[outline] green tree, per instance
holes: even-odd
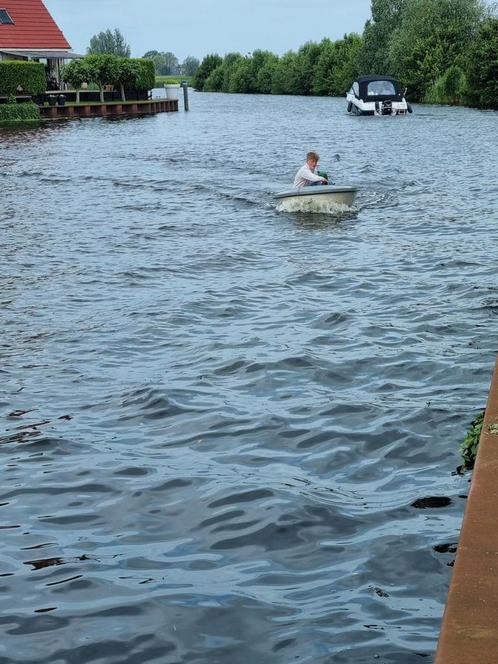
[[[181,64],[181,71],[184,76],[194,76],[198,69],[200,64],[198,59],[192,56],[188,56]]]
[[[478,35],[470,47],[466,65],[469,90],[469,98],[471,102],[481,107],[498,109],[498,18],[490,17],[481,25]]]
[[[230,92],[241,93],[249,93],[254,92],[252,64],[252,61],[250,57],[241,57],[237,62],[230,77],[229,90]]]
[[[296,52],[289,51],[280,58],[275,68],[272,80],[271,94],[300,94],[297,84],[300,74],[300,68]]]
[[[363,42],[361,37],[355,33],[351,33],[340,40],[333,42],[327,39],[322,41],[320,56],[316,65],[312,88],[314,94],[341,96],[346,93],[354,79],[358,76],[359,70],[358,61]]]
[[[126,97],[125,88],[131,89],[135,89],[138,87],[141,76],[141,70],[140,61],[136,59],[120,58],[115,73],[115,77],[112,83],[120,86],[121,96],[122,101],[126,101]]]
[[[314,42],[308,42],[300,47],[296,55],[295,65],[292,72],[290,72],[289,82],[291,89],[296,91],[292,94],[308,95],[311,93],[317,65],[321,52],[321,46]]]
[[[244,58],[240,53],[233,52],[225,55],[220,65],[211,71],[205,82],[203,90],[207,91],[224,92],[235,92],[239,91],[233,85],[232,80],[240,62],[242,62]]]
[[[174,54],[170,52],[160,52],[152,50],[154,51],[149,51],[142,57],[145,59],[151,60],[154,64],[156,75],[169,75],[178,73],[179,65],[178,60]]]
[[[87,50],[87,54],[108,54],[126,57],[130,57],[130,48],[119,29],[117,28],[113,31],[109,29],[99,33],[91,38],[89,46]]]
[[[155,75],[162,75],[162,69],[165,63],[164,59],[163,54],[156,50],[152,50],[145,53],[142,57],[143,59],[150,60],[154,63]]]
[[[380,74],[386,75],[390,73],[389,47],[393,32],[399,26],[404,8],[407,0],[372,0],[371,7],[372,18],[366,22],[363,34],[363,41],[358,60],[359,74]]]
[[[390,69],[394,75],[403,80],[414,98],[422,100],[430,87],[453,65],[463,66],[466,55],[472,42],[476,35],[483,16],[483,7],[480,0],[406,0],[399,27],[394,31],[389,48]]]
[[[97,54],[93,55],[90,55],[85,58],[86,62],[91,78],[91,80],[99,86],[101,103],[104,103],[104,86],[108,84],[115,84],[119,77],[119,58],[113,55],[101,54]]]
[[[209,92],[221,92],[223,88],[224,70],[223,65],[220,65],[213,70],[212,70],[206,79],[203,86],[203,90]]]
[[[318,95],[331,95],[333,88],[333,75],[334,71],[338,65],[337,56],[337,50],[334,42],[327,38],[321,41],[320,55],[317,61],[312,86],[312,93]]]
[[[321,52],[321,46],[313,42],[306,42],[297,52],[289,51],[271,66],[273,71],[271,93],[276,94],[307,95],[311,93],[316,69]]]
[[[258,92],[264,94],[270,94],[272,90],[272,84],[279,61],[279,57],[272,53],[268,53],[267,57],[263,61],[257,71],[256,76],[256,87]]]
[[[250,90],[251,92],[268,94],[271,89],[271,80],[272,72],[276,63],[278,61],[278,57],[269,51],[257,50],[253,52],[250,61],[250,73],[251,79]]]
[[[352,83],[359,73],[359,57],[362,46],[362,39],[357,33],[352,33],[335,42],[334,47],[336,62],[335,66],[332,71],[330,94],[338,96],[345,95]]]
[[[83,83],[87,83],[92,80],[92,70],[88,65],[87,58],[77,59],[73,60],[62,69],[62,76],[63,80],[76,89],[76,103],[80,103],[80,90]]]
[[[164,67],[162,73],[164,75],[173,75],[178,73],[179,67],[179,63],[177,57],[171,52],[163,52],[164,62]]]
[[[202,91],[204,88],[204,84],[211,72],[224,62],[218,54],[210,54],[204,57],[194,77],[192,84],[195,89]]]
[[[234,77],[237,70],[244,59],[240,53],[235,52],[224,55],[222,66],[222,83],[221,90],[224,92],[234,92],[238,91],[233,82]]]

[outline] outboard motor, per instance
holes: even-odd
[[[391,100],[387,100],[383,102],[382,107],[382,115],[392,115],[392,102]]]

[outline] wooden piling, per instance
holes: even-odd
[[[188,89],[188,85],[187,81],[182,81],[183,94],[184,102],[184,109],[185,111],[189,111]]]

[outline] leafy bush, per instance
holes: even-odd
[[[484,419],[484,412],[483,412],[474,419],[468,432],[466,437],[460,447],[460,452],[464,462],[464,466],[467,468],[473,468],[475,462]]]
[[[25,61],[0,61],[0,95],[19,94],[21,88],[24,94],[31,95],[40,94],[46,91],[46,82],[44,65],[40,63]]]
[[[40,111],[37,105],[32,102],[27,102],[23,103],[12,103],[0,104],[0,122],[14,122],[35,121],[40,120]]]
[[[457,65],[453,65],[444,72],[429,89],[423,101],[431,103],[457,105],[462,102],[463,98],[466,93],[467,87],[467,82],[464,71]]]
[[[223,60],[218,54],[210,54],[205,56],[200,65],[194,77],[192,84],[195,89],[201,91],[204,89],[204,83],[212,71],[222,64]]]

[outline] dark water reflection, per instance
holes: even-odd
[[[342,100],[192,94],[190,112],[121,121],[87,120],[0,133],[2,260],[0,264],[2,331],[0,528],[2,533],[0,662],[64,663],[163,662],[174,663],[409,663],[432,661],[469,480],[451,473],[459,463],[458,443],[486,396],[495,355],[498,290],[496,279],[497,164],[496,114],[463,109],[418,108],[410,118],[349,118]],[[286,186],[308,148],[316,147],[336,180],[362,188],[356,211],[342,216],[277,213],[271,194]]]

